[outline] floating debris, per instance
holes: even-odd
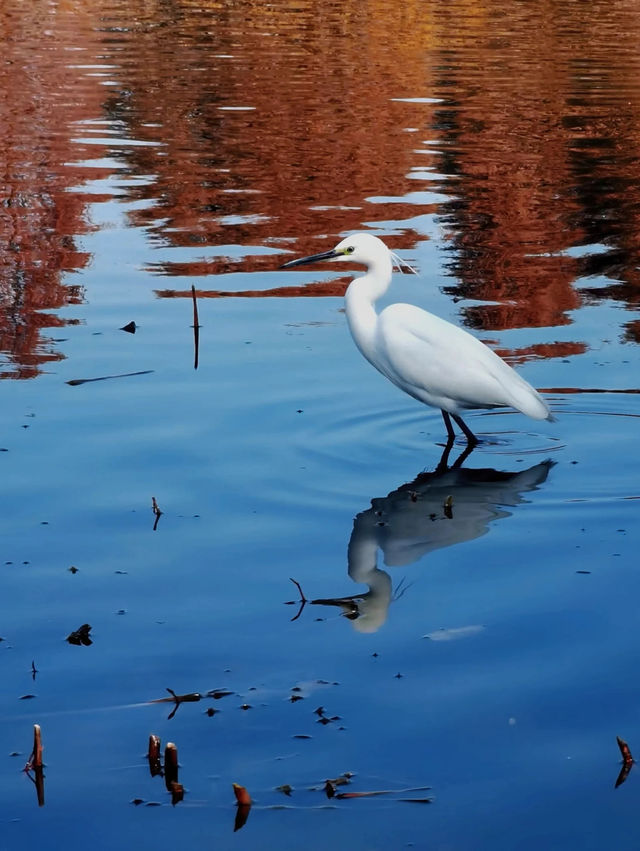
[[[224,697],[229,696],[235,693],[231,691],[226,689],[215,689],[207,692],[206,697],[212,698],[216,700],[220,699]]]
[[[291,797],[293,789],[289,784],[285,784],[275,787],[275,791],[280,792],[289,797]]]
[[[193,321],[194,343],[194,370],[198,370],[199,358],[199,331],[200,327],[198,315],[198,310],[195,286],[192,284],[191,291],[193,306]]]
[[[149,763],[150,773],[152,777],[162,775],[162,768],[160,755],[161,741],[157,735],[151,734],[149,738],[148,753],[147,757]]]
[[[165,748],[164,755],[164,771],[165,783],[168,791],[171,791],[171,783],[177,781],[178,777],[178,754],[176,745],[172,742],[168,742]]]
[[[622,767],[615,783],[615,788],[617,788],[624,783],[628,776],[634,763],[634,761],[629,746],[626,741],[625,741],[618,736],[616,738],[622,756],[623,762]]]
[[[453,499],[452,495],[448,495],[444,501],[443,510],[444,514],[447,519],[453,519]]]
[[[87,383],[119,378],[130,377],[154,373],[154,370],[144,370],[142,371],[133,372],[129,373],[110,375],[93,378],[83,379],[78,379],[70,380],[65,383],[71,386],[78,386]]]
[[[155,497],[152,496],[152,511],[155,517],[155,521],[153,527],[153,531],[156,531],[158,526],[159,520],[163,512],[160,510]]]
[[[82,624],[77,630],[73,631],[67,636],[66,641],[72,645],[81,646],[79,645],[89,646],[93,643],[89,633],[90,633],[92,627],[88,624]]]
[[[233,789],[236,798],[237,810],[234,825],[234,833],[244,826],[248,818],[252,802],[251,798],[246,788],[236,783],[232,783]]]
[[[24,768],[25,773],[36,787],[38,805],[43,807],[45,802],[44,791],[43,754],[43,749],[41,737],[41,729],[38,724],[34,724],[34,735],[32,752]]]
[[[252,804],[252,800],[246,788],[236,783],[232,784],[236,800],[239,805],[246,805],[250,806]]]
[[[171,702],[175,703],[174,709],[170,713],[167,720],[171,720],[174,716],[180,704],[187,702],[198,702],[202,699],[202,695],[199,693],[189,693],[180,695],[176,694],[173,690],[167,687],[170,697],[161,698],[148,701],[150,704]]]
[[[381,790],[374,790],[358,792],[346,792],[338,793],[334,796],[338,799],[346,799],[365,798],[392,795],[397,795],[430,790],[431,786],[425,786],[395,790],[391,789]],[[419,798],[397,798],[396,800],[404,802],[421,803],[431,803],[433,799],[425,797]]]

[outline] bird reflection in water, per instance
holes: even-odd
[[[344,597],[312,600],[312,604],[339,607],[358,632],[376,632],[386,620],[391,602],[401,596],[405,589],[399,586],[394,593],[390,574],[378,566],[378,551],[382,552],[384,563],[387,567],[402,567],[414,563],[433,551],[478,538],[488,532],[491,522],[511,516],[509,509],[526,501],[523,495],[537,489],[545,481],[554,462],[546,460],[527,469],[515,472],[499,471],[491,468],[465,469],[462,464],[468,454],[466,450],[453,465],[448,466],[449,444],[436,470],[422,473],[411,482],[404,484],[385,497],[372,499],[371,507],[356,516],[348,548],[348,574],[353,581],[369,587],[365,593]]]

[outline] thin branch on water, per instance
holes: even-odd
[[[305,596],[300,584],[296,579],[290,578],[290,580],[297,588],[299,592],[300,596],[300,607],[298,611],[295,616],[291,619],[291,623],[295,621],[301,616],[307,602],[307,598]]]
[[[200,326],[199,322],[197,302],[195,286],[192,285],[191,290],[193,305],[193,319],[194,341],[194,370],[197,370],[199,361],[199,332]]]
[[[159,520],[163,513],[159,508],[155,497],[152,496],[152,510],[155,517],[155,521],[153,527],[153,531],[156,531],[158,526]]]

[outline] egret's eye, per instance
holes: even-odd
[[[351,254],[355,251],[354,246],[350,246],[345,249],[345,254]]]

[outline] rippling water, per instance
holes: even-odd
[[[229,848],[416,848],[443,849],[637,848],[634,771],[614,790],[620,766],[616,734],[640,750],[635,671],[640,645],[632,607],[638,591],[640,291],[638,245],[640,106],[640,10],[632,2],[555,2],[254,3],[35,1],[0,6],[3,57],[0,63],[0,393],[1,555],[0,851],[63,842],[68,849],[198,844]],[[459,469],[437,473],[444,432],[440,414],[405,398],[363,362],[348,336],[341,298],[351,274],[322,269],[278,270],[284,260],[329,248],[346,232],[376,232],[421,273],[396,277],[386,301],[410,301],[465,326],[501,353],[549,398],[558,422],[538,424],[512,412],[474,413],[469,424],[484,440]],[[177,744],[184,799],[177,803],[145,758],[150,733]],[[41,724],[46,765],[40,794],[21,770],[30,755],[33,723]],[[386,791],[386,795],[328,799],[325,780],[353,772],[347,792]],[[246,786],[255,800],[246,824],[236,831],[233,781]],[[90,623],[91,646],[70,645],[64,638]],[[158,704],[168,688],[199,700]]]

